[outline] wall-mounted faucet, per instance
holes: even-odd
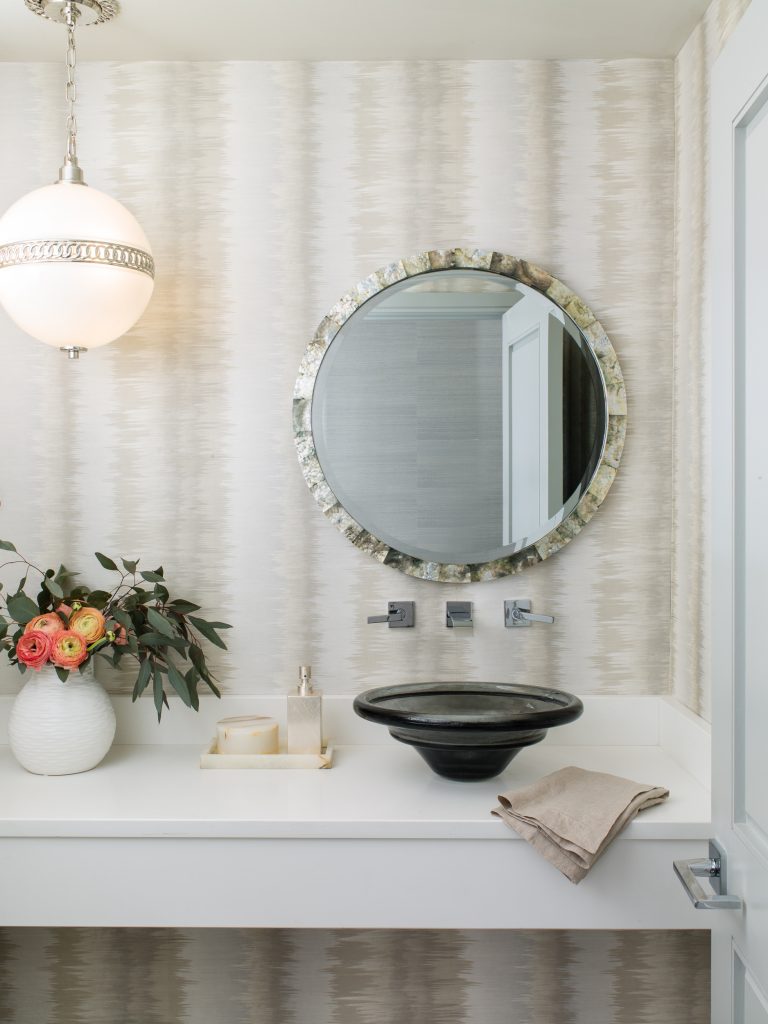
[[[366,619],[368,623],[387,623],[390,628],[406,628],[413,627],[415,622],[415,602],[411,601],[406,601],[402,602],[388,602],[388,614],[377,616],[370,616]]]
[[[537,622],[550,624],[555,621],[554,616],[531,613],[532,603],[530,599],[519,599],[517,600],[505,600],[504,605],[504,623],[507,628],[528,627]]]
[[[467,627],[473,627],[472,607],[472,603],[467,601],[449,601],[446,605],[446,628]]]

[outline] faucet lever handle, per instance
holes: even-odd
[[[366,619],[368,623],[387,623],[390,628],[409,628],[414,626],[415,620],[415,602],[411,601],[403,601],[399,602],[388,602],[388,611],[387,615],[370,616]]]
[[[546,623],[551,624],[555,621],[553,616],[523,611],[518,611],[518,617],[526,621]]]
[[[534,622],[552,624],[555,620],[553,616],[531,612],[532,604],[531,599],[519,599],[504,601],[504,623],[507,628],[522,627],[529,627]]]

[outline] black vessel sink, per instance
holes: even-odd
[[[362,718],[387,726],[395,739],[415,747],[434,772],[451,779],[471,782],[499,775],[522,748],[540,742],[548,728],[573,722],[582,714],[583,704],[578,698],[564,691],[504,683],[456,683],[450,682],[391,686],[368,690],[354,699],[354,710]]]

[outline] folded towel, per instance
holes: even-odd
[[[542,778],[527,788],[502,794],[498,798],[501,805],[492,811],[529,843],[575,884],[582,880],[609,844],[640,811],[663,801],[670,794],[667,789],[638,783],[612,775],[568,766]]]

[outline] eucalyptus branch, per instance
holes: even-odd
[[[25,564],[29,569],[33,569],[42,575],[42,577],[46,577],[47,573],[42,570],[37,566],[30,562],[22,556],[19,559],[11,560],[0,565],[0,570],[10,565],[17,564]]]
[[[171,687],[187,707],[199,709],[198,684],[202,681],[219,697],[217,682],[206,660],[204,641],[226,650],[218,631],[229,627],[227,623],[210,622],[193,614],[200,606],[184,599],[171,597],[162,567],[151,571],[137,571],[138,560],[122,559],[122,569],[112,558],[97,552],[96,557],[103,568],[119,573],[119,580],[111,590],[91,590],[75,581],[77,574],[61,566],[58,571],[41,569],[19,554],[11,543],[0,540],[0,548],[18,555],[0,567],[23,563],[27,568],[18,590],[10,596],[0,591],[0,607],[11,621],[5,622],[0,615],[0,647],[21,672],[47,664],[57,637],[67,631],[68,658],[72,656],[72,668],[83,667],[89,658],[102,655],[116,668],[128,655],[138,667],[132,698],[136,699],[149,687],[160,719],[163,708],[170,707],[165,687]],[[42,586],[34,601],[24,591],[32,568],[42,576]],[[55,614],[62,604],[73,609],[62,621]],[[75,634],[82,638],[80,661]]]

